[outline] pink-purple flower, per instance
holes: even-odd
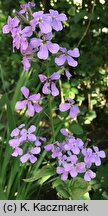
[[[33,49],[34,47],[35,49],[38,48],[38,50],[37,55],[39,59],[47,60],[45,59],[47,59],[49,55],[49,50],[52,54],[56,54],[59,50],[59,45],[57,43],[53,43],[48,39],[50,38],[46,36],[42,39],[36,38],[32,38],[30,43]]]
[[[17,27],[20,21],[19,20],[17,17],[11,18],[9,15],[8,18],[7,24],[3,26],[3,33],[6,34],[10,32],[12,33],[13,29],[15,29],[15,27]]]
[[[52,27],[53,29],[57,31],[61,31],[63,28],[62,22],[67,20],[67,18],[65,14],[64,13],[60,13],[60,15],[57,10],[53,10],[51,9],[49,10],[50,14],[51,19],[52,17],[52,23],[51,21]]]
[[[78,58],[80,54],[79,55],[79,51],[78,48],[74,48],[73,50],[66,51],[68,50],[66,48],[62,48],[61,46],[60,50],[61,52],[60,56],[55,58],[55,63],[59,66],[64,65],[65,62],[68,62],[68,65],[74,67],[75,67],[79,64],[78,63],[75,59],[74,61],[74,58]]]
[[[33,2],[29,2],[25,4],[22,4],[20,5],[21,9],[18,13],[19,14],[23,14],[28,11],[26,10],[31,7],[35,7],[36,4]]]
[[[22,163],[26,163],[29,159],[31,163],[35,163],[37,160],[36,154],[37,155],[41,152],[41,148],[39,147],[35,147],[33,148],[28,150],[28,152],[21,157],[20,160]]]
[[[39,27],[41,32],[42,33],[47,34],[51,32],[52,31],[51,22],[51,18],[45,14],[44,13],[43,11],[41,11],[33,13],[33,18],[30,22],[31,25],[33,30],[34,31],[36,27]]]
[[[55,98],[55,96],[59,95],[59,91],[58,88],[57,88],[55,83],[54,82],[54,81],[59,79],[60,77],[60,75],[56,72],[54,72],[49,78],[42,74],[39,75],[39,78],[42,83],[44,83],[42,90],[43,94],[52,94]]]
[[[97,146],[93,146],[94,152],[95,150],[94,157],[94,161],[96,166],[100,166],[101,164],[101,158],[105,158],[106,157],[105,152],[101,150],[100,152],[99,149]]]
[[[24,163],[28,160],[30,160],[31,163],[35,163],[37,160],[37,156],[41,151],[41,147],[40,147],[42,142],[46,141],[46,138],[44,137],[39,137],[34,134],[35,130],[36,132],[36,127],[35,125],[31,125],[28,129],[25,128],[25,124],[21,124],[20,126],[14,129],[11,133],[11,138],[13,138],[9,140],[9,145],[12,147],[13,151],[12,156],[17,157],[17,156],[21,156],[20,160],[23,164]],[[25,151],[23,148],[24,145],[24,148],[26,144],[26,154]],[[27,148],[28,146],[28,150]]]
[[[67,101],[69,101],[65,103],[61,103],[59,106],[59,110],[62,112],[66,112],[64,111],[70,110],[69,114],[71,118],[76,118],[78,114],[80,111],[78,107],[79,106],[72,105],[76,102],[72,99],[71,98],[67,98]]]
[[[27,107],[27,112],[30,117],[33,117],[35,113],[39,113],[42,109],[42,108],[39,104],[40,100],[41,102],[41,97],[40,93],[36,94],[34,94],[30,96],[30,92],[28,88],[24,86],[21,88],[21,91],[25,99],[21,101],[18,101],[16,104],[16,109],[19,110],[23,109],[23,108]]]

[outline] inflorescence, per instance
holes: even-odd
[[[30,69],[32,61],[34,61],[36,58],[44,60],[48,59],[50,53],[55,54],[55,63],[59,68],[59,70],[48,77],[44,74],[39,74],[38,76],[43,86],[42,89],[42,93],[45,95],[51,94],[54,97],[58,96],[60,92],[55,83],[57,81],[61,78],[61,74],[66,76],[69,80],[72,76],[68,69],[68,65],[75,68],[78,64],[77,58],[80,56],[78,47],[72,50],[68,50],[64,47],[62,47],[56,43],[53,42],[53,29],[57,32],[63,30],[63,22],[67,22],[67,16],[63,13],[59,14],[57,10],[49,10],[49,13],[45,13],[42,11],[36,12],[32,12],[32,10],[35,6],[34,2],[29,2],[26,4],[21,4],[21,10],[17,12],[15,18],[8,17],[7,23],[3,28],[3,34],[11,33],[12,38],[13,42],[13,52],[15,49],[20,50],[23,57],[22,61],[23,67],[26,72]],[[83,141],[79,138],[76,138],[69,132],[63,127],[60,132],[64,135],[64,141],[62,142],[57,141],[51,144],[48,144],[44,147],[46,151],[51,152],[51,156],[53,159],[57,158],[57,167],[56,172],[61,175],[61,180],[66,180],[70,177],[74,178],[79,174],[84,175],[84,180],[89,181],[97,176],[91,169],[92,165],[101,166],[101,158],[105,158],[105,151],[99,151],[98,147],[94,146],[91,148],[87,148]],[[46,137],[39,137],[34,134],[36,130],[35,125],[31,125],[28,129],[25,128],[25,124],[21,124],[20,126],[14,129],[11,133],[9,143],[13,150],[12,156],[16,157],[20,155],[20,160],[23,164],[29,160],[31,163],[35,163],[37,160],[37,156],[41,151],[41,146],[42,142],[46,142]],[[33,117],[37,113],[42,112],[42,107],[40,104],[43,98],[40,93],[31,95],[29,90],[25,85],[21,89],[24,99],[16,103],[16,109],[18,110],[27,109],[28,116]],[[80,111],[78,106],[74,105],[75,101],[71,98],[67,98],[64,103],[59,104],[59,111],[64,112],[69,110],[69,115],[71,119],[77,118],[77,116]]]

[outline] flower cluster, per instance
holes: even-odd
[[[69,176],[74,178],[75,177],[79,174],[84,174],[84,178],[86,181],[90,181],[92,179],[96,177],[96,174],[90,169],[93,163],[94,164],[97,166],[100,166],[101,164],[101,158],[105,158],[105,152],[103,151],[99,151],[98,147],[94,146],[93,145],[93,150],[90,148],[86,148],[84,145],[83,141],[79,138],[76,139],[73,135],[67,132],[65,128],[61,129],[61,133],[65,136],[65,140],[62,142],[57,142],[53,144],[49,144],[45,146],[45,150],[47,151],[51,151],[52,153],[52,158],[57,158],[58,164],[58,168],[57,166],[56,172],[61,175],[61,179],[63,180],[67,180]]]
[[[25,99],[21,101],[18,101],[16,104],[16,109],[19,110],[25,108],[23,107],[28,107],[27,111],[29,116],[32,117],[34,116],[35,112],[38,113],[42,110],[42,108],[39,104],[40,101],[42,100],[41,97],[40,93],[31,95],[31,96],[29,95],[30,93],[28,88],[24,86],[21,88],[21,91]]]
[[[70,66],[75,67],[76,67],[78,63],[73,59],[79,57],[79,52],[78,48],[73,49],[68,51],[66,48],[60,47],[57,43],[53,43],[52,40],[52,32],[53,30],[57,31],[57,32],[62,30],[63,28],[63,22],[68,20],[64,13],[58,13],[58,11],[54,10],[49,10],[49,13],[45,13],[42,11],[32,13],[31,8],[36,6],[35,5],[35,4],[31,2],[26,3],[28,4],[23,4],[21,5],[21,9],[14,18],[8,17],[8,19],[7,23],[3,28],[3,33],[8,34],[6,33],[11,33],[13,41],[13,49],[20,49],[20,51],[23,56],[22,62],[25,71],[28,71],[31,65],[31,60],[32,60],[37,57],[36,56],[40,59],[46,60],[48,57],[50,52],[53,54],[57,54],[59,50],[60,51],[58,55],[55,59],[55,63],[59,66],[63,65],[66,61],[67,61]],[[67,76],[71,76],[69,72],[67,70]],[[33,36],[36,35],[35,37]]]
[[[37,160],[36,154],[37,156],[41,151],[41,147],[40,149],[41,143],[42,141],[46,141],[46,138],[42,137],[38,137],[33,133],[36,131],[36,127],[33,125],[30,126],[28,130],[24,128],[25,126],[25,124],[21,124],[20,126],[14,129],[11,133],[11,138],[13,138],[9,140],[9,145],[12,147],[13,151],[12,156],[17,157],[17,156],[21,156],[20,159],[21,162],[24,163],[28,161],[26,160],[30,160],[31,163],[35,163]],[[26,149],[23,148],[26,147]],[[28,145],[28,150],[27,148]]]
[[[35,12],[33,13],[31,9],[35,7],[35,5],[33,2],[29,2],[26,4],[22,4],[21,9],[14,18],[8,17],[7,23],[3,28],[3,34],[11,33],[13,41],[13,50],[18,49],[23,56],[22,63],[25,71],[29,70],[31,66],[31,62],[37,58],[43,60],[48,59],[50,53],[55,54],[55,61],[56,65],[60,67],[57,72],[49,73],[49,71],[45,74],[39,74],[38,76],[40,80],[43,85],[42,89],[42,93],[46,95],[50,94],[55,97],[59,95],[60,92],[56,84],[57,81],[61,78],[61,74],[66,76],[69,80],[72,76],[68,69],[68,65],[75,68],[78,64],[77,58],[80,56],[78,48],[74,48],[73,50],[68,50],[65,48],[52,41],[53,37],[53,29],[57,32],[63,30],[63,22],[68,20],[64,13],[59,13],[55,10],[49,10],[49,13],[44,13],[43,11]],[[98,147],[94,146],[91,148],[86,148],[83,142],[80,138],[75,138],[72,134],[67,132],[67,130],[63,128],[61,132],[65,137],[64,141],[60,142],[56,141],[55,143],[46,145],[45,148],[46,151],[51,152],[51,157],[57,159],[58,166],[56,172],[61,175],[61,179],[64,180],[68,179],[68,177],[75,177],[79,174],[84,175],[84,180],[89,181],[97,175],[91,170],[92,164],[94,164],[99,167],[101,163],[101,158],[105,158],[105,154],[104,151],[99,151]],[[37,156],[41,151],[41,143],[46,140],[46,138],[37,136],[33,133],[36,131],[36,127],[32,125],[27,129],[25,129],[25,124],[21,124],[20,126],[14,129],[11,133],[11,139],[9,140],[9,144],[13,150],[12,156],[16,157],[20,155],[20,161],[24,163],[29,160],[31,163],[35,163],[37,160]],[[34,117],[35,113],[39,113],[42,109],[40,103],[42,100],[40,93],[30,95],[29,89],[25,85],[21,89],[24,99],[16,103],[16,109],[20,110],[24,108],[27,109],[27,112],[30,117]],[[75,119],[80,111],[79,108],[75,105],[75,101],[71,98],[67,98],[64,103],[59,104],[59,110],[62,112],[69,111],[69,116]]]

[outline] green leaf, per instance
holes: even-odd
[[[1,182],[0,184],[0,200],[6,200],[7,198],[6,199],[6,194],[3,189]]]
[[[83,130],[81,126],[77,123],[75,121],[71,123],[73,124],[70,125],[70,129],[72,132],[73,133],[77,135],[83,134]]]
[[[35,175],[33,175],[33,177],[26,179],[23,180],[26,182],[33,182],[41,178],[46,178],[44,177],[50,178],[50,177],[55,175],[56,174],[55,169],[53,166],[49,165],[45,166],[37,171]],[[44,182],[44,179],[43,180]]]
[[[75,200],[76,199],[80,199],[82,195],[86,194],[90,188],[90,186],[88,182],[87,182],[83,179],[79,177],[77,177],[73,179],[70,185],[69,189],[70,193],[70,197]]]
[[[58,193],[58,196],[62,198],[69,199],[70,195],[68,191],[67,183],[70,181],[66,180],[68,181],[63,181],[59,178],[61,177],[57,177],[55,181],[54,179],[54,183],[53,181],[52,185],[54,189],[55,187]]]

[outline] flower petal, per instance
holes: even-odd
[[[34,107],[30,101],[28,101],[28,110],[27,111],[29,116],[32,117],[33,117],[35,113],[34,108]]]
[[[68,64],[73,67],[76,67],[78,64],[78,62],[73,59],[73,58],[68,55],[67,58]]]
[[[69,81],[72,76],[71,73],[67,70],[65,70],[66,77],[67,77]]]
[[[73,106],[70,110],[70,113],[69,114],[71,118],[76,118],[78,114],[79,112],[80,114],[80,111],[78,107],[77,106]]]
[[[61,76],[57,73],[59,72],[54,72],[50,77],[51,80],[58,80],[60,77]]]
[[[59,131],[65,136],[68,136],[69,135],[65,128],[63,128]]]
[[[55,83],[51,83],[51,87],[52,95],[55,96],[59,95],[59,91],[56,86]]]
[[[43,94],[50,94],[51,92],[49,88],[50,87],[50,83],[46,82],[43,87],[42,90]]]
[[[15,109],[19,110],[24,108],[27,104],[27,100],[22,100],[24,101],[18,101],[16,104]]]
[[[29,151],[33,154],[39,154],[41,150],[41,148],[40,147],[36,147],[32,149]]]
[[[54,149],[54,145],[53,144],[49,144],[45,146],[44,145],[44,149],[47,151],[52,151]]]
[[[77,48],[72,49],[74,50],[69,50],[68,53],[70,56],[78,58],[80,56],[79,51],[79,49]]]
[[[61,55],[60,56],[55,58],[55,63],[59,66],[63,65],[64,64],[66,60],[66,56],[63,54]]]
[[[30,42],[30,44],[32,47],[33,48],[37,48],[38,47],[42,44],[42,40],[38,38],[32,38]]]
[[[3,32],[4,34],[8,34],[10,31],[9,27],[7,26],[9,25],[4,25],[3,28]]]
[[[35,113],[36,112],[38,113],[42,111],[42,107],[38,104],[34,104]]]
[[[27,162],[28,158],[29,160],[30,155],[28,154],[23,155],[21,158],[20,157],[20,161],[23,163]]]
[[[45,82],[47,79],[47,77],[45,75],[41,74],[38,75],[41,82]]]
[[[44,22],[39,23],[39,25],[41,32],[46,34],[51,32],[52,30],[51,25],[46,21],[42,21]]]
[[[21,89],[21,91],[25,98],[28,98],[29,94],[29,89],[27,87],[23,86]]]
[[[61,21],[57,20],[59,19],[54,19],[52,25],[54,30],[59,31],[61,31],[63,28]]]
[[[47,45],[48,49],[51,53],[56,54],[59,50],[60,48],[58,44],[57,43],[53,43],[49,41],[48,40]]]
[[[32,124],[28,130],[28,133],[32,133],[36,131],[36,126],[33,125]]]
[[[40,49],[38,53],[37,54],[38,58],[41,59],[46,60],[48,57],[48,49],[46,45],[47,44],[42,44],[40,47]]]
[[[36,136],[33,134],[29,134],[27,135],[28,141],[32,142],[36,141]]]
[[[35,155],[30,155],[30,157],[29,158],[31,163],[35,163],[37,161],[37,157],[33,156]]]
[[[71,107],[70,103],[61,103],[59,106],[59,110],[62,112],[64,112],[70,109]]]
[[[29,100],[34,101],[40,101],[40,93],[36,94],[34,94],[29,97]]]
[[[78,174],[78,173],[75,167],[72,167],[70,173],[70,174],[72,177],[76,177]]]
[[[16,128],[11,132],[10,136],[13,137],[15,137],[19,135],[20,130],[17,128]]]

